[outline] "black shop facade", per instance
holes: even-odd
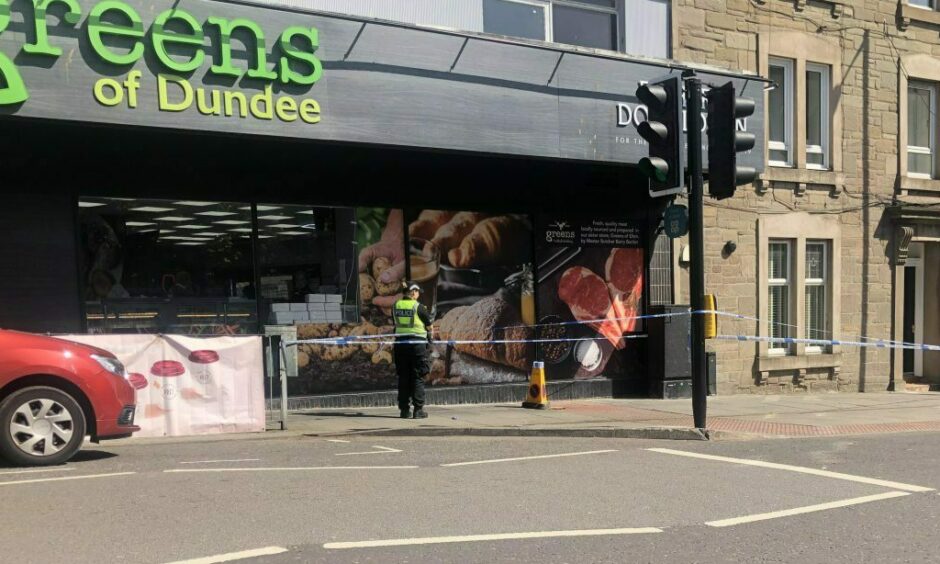
[[[0,0],[0,139],[3,175],[0,327],[45,333],[225,335],[278,334],[291,341],[350,336],[358,345],[303,344],[291,349],[287,365],[291,396],[312,396],[311,405],[377,404],[396,383],[386,334],[391,332],[390,309],[403,277],[422,283],[438,337],[429,381],[432,401],[515,401],[534,360],[543,360],[560,397],[646,392],[648,311],[673,301],[673,244],[662,232],[663,199],[653,199],[635,164],[647,151],[634,126],[645,119],[645,108],[632,96],[638,84],[678,71],[663,63],[634,60],[621,55],[281,9],[206,1],[81,0],[50,15],[22,2]],[[760,101],[760,84],[742,77],[714,75],[714,82],[730,80]],[[762,139],[761,107],[744,125]]]

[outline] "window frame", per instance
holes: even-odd
[[[501,2],[534,6],[542,8],[545,15],[544,41],[551,43],[556,43],[554,36],[554,7],[558,5],[570,8],[606,14],[614,16],[614,28],[615,34],[613,51],[622,52],[621,46],[624,39],[623,19],[621,13],[619,0],[613,0],[613,6],[608,7],[571,0],[497,0]],[[570,45],[566,43],[558,43],[562,45]],[[488,33],[484,27],[484,32]]]
[[[621,28],[622,23],[617,0],[613,0],[613,6],[609,7],[601,6],[573,0],[546,0],[551,8],[551,30],[550,41],[555,43],[554,34],[554,7],[558,5],[570,8],[596,12],[614,16],[614,51],[620,51],[624,32]],[[558,44],[569,45],[566,43],[560,43]]]
[[[831,166],[830,137],[832,114],[830,103],[831,77],[832,67],[828,64],[807,61],[803,79],[806,84],[808,98],[808,81],[805,76],[811,72],[817,72],[820,76],[820,145],[810,145],[808,138],[805,143],[806,161],[806,168],[817,170],[830,170]],[[808,155],[812,154],[822,154],[822,164],[809,163]],[[806,125],[804,136],[808,134],[809,128],[808,120],[809,116],[808,99],[804,110],[806,117]]]
[[[768,341],[767,354],[771,356],[784,356],[790,353],[790,346],[786,343],[778,343],[773,340],[773,325],[781,324],[780,320],[774,320],[770,308],[770,288],[777,287],[786,287],[787,303],[786,319],[782,323],[785,328],[785,338],[789,338],[792,325],[789,322],[792,308],[793,282],[793,241],[789,239],[773,238],[768,240],[767,269],[768,267],[767,285],[768,289],[767,294],[767,319],[770,326],[769,332],[772,339]],[[786,262],[787,278],[770,278],[770,262],[772,254],[771,249],[774,245],[783,245],[786,250]]]
[[[910,6],[919,9],[934,11],[936,10],[936,6],[934,4],[934,0],[927,0],[927,4],[926,6],[913,3],[908,0],[905,3]]]
[[[806,292],[809,287],[823,287],[825,300],[822,311],[823,317],[822,332],[829,334],[831,289],[829,283],[830,253],[829,249],[830,241],[823,239],[807,239],[804,248],[804,263],[808,254],[809,245],[820,245],[823,251],[822,260],[822,278],[810,278],[805,274],[803,281],[804,307],[805,309]],[[806,354],[821,354],[829,350],[828,346],[813,344],[807,344],[804,349]],[[804,338],[811,339],[808,319],[804,319]],[[808,272],[808,268],[804,265],[804,273]],[[808,317],[804,311],[804,317]]]
[[[543,41],[551,42],[553,27],[551,3],[549,0],[495,0],[497,1],[512,4],[521,4],[538,7],[542,9],[544,14],[544,27],[543,31],[544,35]],[[484,33],[493,33],[491,32],[487,32],[484,27]],[[522,39],[529,39],[527,38],[519,37]]]
[[[782,142],[768,139],[767,147],[768,153],[768,166],[789,168],[794,166],[794,103],[793,96],[795,61],[787,58],[773,56],[768,58],[768,76],[770,67],[781,67],[784,71],[784,85],[774,85],[782,90],[784,99],[784,114],[783,118],[784,124],[784,138]],[[787,155],[786,161],[775,160],[770,157],[771,151],[786,151]],[[768,102],[768,136],[770,128],[769,124],[770,120],[769,116],[771,108]]]
[[[908,161],[907,166],[907,176],[911,178],[926,179],[936,179],[936,167],[937,161],[936,157],[937,95],[938,83],[924,80],[910,80],[907,84],[907,115],[903,117],[906,121],[910,119],[910,105],[911,101],[910,90],[915,89],[928,90],[930,101],[928,111],[930,115],[930,121],[928,125],[929,137],[929,147],[923,147],[910,144],[911,133],[908,128],[905,143]],[[914,172],[910,171],[910,156],[912,154],[931,155],[930,173]]]

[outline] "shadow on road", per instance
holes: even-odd
[[[66,466],[78,463],[91,462],[113,458],[117,456],[117,454],[110,452],[95,450],[81,450],[64,464],[49,466],[20,466],[12,464],[0,458],[0,469],[21,469],[62,468]]]

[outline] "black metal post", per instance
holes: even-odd
[[[691,323],[691,359],[693,417],[695,428],[702,429],[706,428],[706,404],[707,384],[704,333],[704,296],[705,292],[704,266],[703,185],[702,145],[702,125],[701,121],[702,105],[701,81],[689,72],[685,82],[687,97],[687,120],[688,163],[690,179],[689,210],[689,225],[691,249],[690,284],[692,314]]]

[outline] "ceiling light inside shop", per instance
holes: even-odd
[[[204,232],[201,232],[193,233],[194,236],[207,237],[218,237],[226,235],[225,233],[219,232],[215,232],[208,231]]]
[[[266,215],[262,216],[259,216],[258,219],[267,220],[285,220],[292,219],[292,216],[274,215]]]
[[[301,226],[294,224],[273,224],[266,226],[271,228],[286,229],[291,229],[298,228]]]
[[[314,211],[312,210],[305,210],[297,212],[298,214],[309,215],[314,215]]]
[[[258,235],[258,239],[264,239],[273,238],[273,236],[271,235]]]
[[[308,232],[298,231],[282,231],[278,234],[285,235],[309,235],[309,233]]]
[[[253,229],[247,228],[233,228],[235,229],[231,229],[228,231],[239,233],[251,233]]]
[[[215,211],[207,211],[203,212],[196,212],[196,215],[219,217],[235,215],[239,215],[235,212]]]
[[[159,221],[178,222],[192,221],[193,218],[189,217],[173,216],[165,216],[161,217],[154,218]]]
[[[134,211],[148,213],[158,213],[171,212],[175,210],[172,208],[159,207],[149,206],[141,206],[143,207],[131,208],[130,207],[130,211]]]
[[[187,241],[208,242],[212,240],[212,239],[184,236],[161,236],[159,240],[174,240]]]
[[[128,221],[124,224],[129,227],[140,227],[156,225],[156,223],[152,222],[142,222],[132,221]]]
[[[198,246],[205,245],[205,243],[201,242],[179,242],[174,244],[181,246]]]
[[[104,206],[108,205],[105,203],[96,202],[80,201],[78,205],[79,205],[80,208],[90,208]]]
[[[216,202],[189,201],[178,201],[173,203],[176,205],[180,205],[194,207],[203,207],[212,205],[216,205]]]
[[[181,229],[196,230],[200,230],[211,229],[211,226],[207,225],[188,224],[186,225],[179,225],[175,227]]]
[[[214,222],[215,224],[222,225],[242,225],[250,223],[248,221],[238,220],[220,220],[222,221],[218,221]]]

